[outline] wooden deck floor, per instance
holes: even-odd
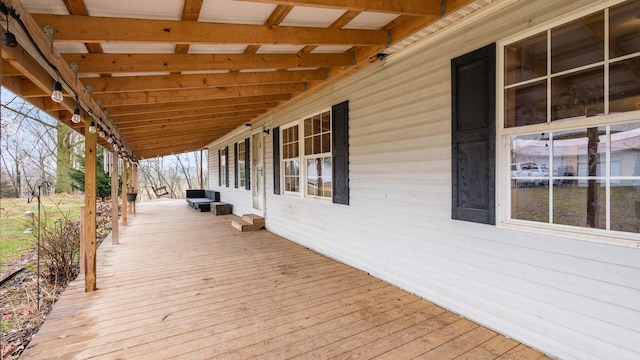
[[[224,216],[195,212],[181,201],[177,202],[138,204],[137,214],[121,232],[121,244],[113,247],[109,237],[98,251],[98,292],[83,293],[83,281],[76,281],[69,287],[20,359],[202,359],[206,358],[245,359],[253,358],[270,359],[306,358],[311,359],[347,358],[356,359],[547,359],[542,354],[362,272],[327,258],[267,231],[241,233],[230,226],[232,215]]]

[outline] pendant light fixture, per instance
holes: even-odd
[[[55,102],[59,103],[63,101],[64,99],[62,92],[62,84],[58,81],[57,80],[54,84],[54,90],[51,96],[52,100]]]
[[[97,130],[96,127],[95,122],[92,120],[90,123],[88,130],[90,133],[95,134]]]
[[[9,13],[7,13],[6,16],[7,25],[6,28],[6,32],[3,33],[3,40],[4,44],[8,47],[17,47],[18,43],[16,38],[14,34],[9,31]]]
[[[82,119],[80,115],[80,111],[79,107],[76,106],[76,107],[73,114],[71,118],[71,121],[76,124],[80,123]]]

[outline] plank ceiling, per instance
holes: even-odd
[[[103,112],[104,127],[124,138],[129,150],[139,159],[197,150],[246,123],[255,123],[274,111],[353,73],[378,60],[375,54],[392,52],[400,42],[475,1],[469,0],[208,0],[23,0],[21,4],[40,27],[49,26],[53,29],[54,51],[59,53],[64,64],[77,64],[77,84],[91,89],[89,95]],[[75,102],[68,93],[63,104],[52,103],[50,96],[52,84],[37,76],[37,66],[26,66],[27,57],[3,46],[2,84],[82,133],[85,123],[74,125],[70,121]],[[101,138],[101,145],[108,146]]]

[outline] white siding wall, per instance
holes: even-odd
[[[266,213],[268,229],[329,256],[354,266],[555,356],[568,359],[640,359],[640,249],[517,231],[491,226],[451,220],[451,134],[450,59],[593,1],[566,1],[538,0],[520,2],[412,54],[401,60],[365,71],[274,115],[265,125],[272,128],[314,113],[345,100],[350,100],[350,205],[335,205],[326,201],[273,194],[273,177],[271,136],[266,137]],[[241,190],[222,188],[223,201],[233,202],[236,215],[242,205],[251,206],[250,195]],[[239,139],[225,139],[211,146],[210,173],[217,174],[217,148],[232,144]],[[212,175],[212,183],[217,186],[217,175]]]
[[[239,215],[251,213],[252,200],[251,191],[241,187],[235,188],[235,162],[234,143],[243,142],[246,138],[250,137],[250,130],[237,132],[224,140],[226,141],[208,147],[209,159],[208,157],[210,179],[209,179],[210,189],[216,190],[220,192],[221,200],[222,201],[233,205],[233,213]],[[229,182],[228,187],[219,185],[218,162],[218,150],[226,147],[229,146],[229,153],[227,163],[229,167]]]

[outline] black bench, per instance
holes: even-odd
[[[194,189],[186,190],[186,200],[189,205],[195,209],[201,212],[207,212],[211,211],[211,203],[216,202],[220,202],[220,194],[218,191],[210,190]]]

